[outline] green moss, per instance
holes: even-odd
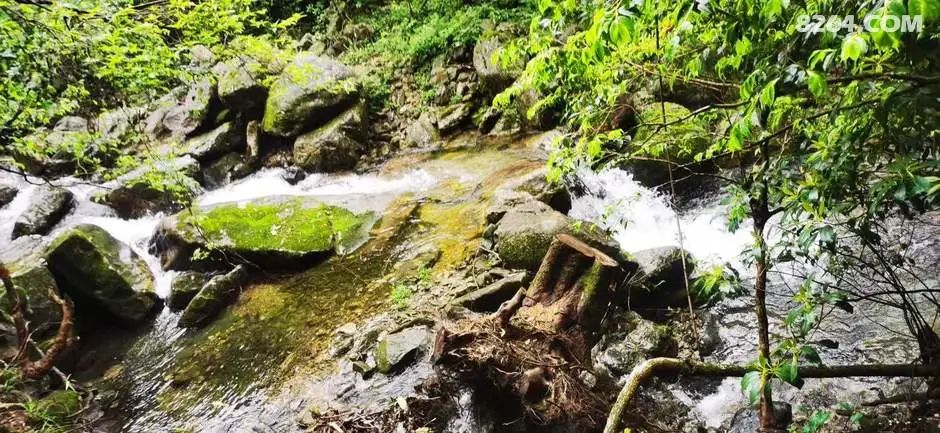
[[[553,239],[554,234],[538,232],[522,233],[500,240],[499,249],[499,254],[507,264],[512,267],[520,267],[532,269],[533,267],[537,268]]]
[[[52,421],[57,424],[64,424],[81,412],[83,407],[81,399],[79,395],[76,391],[68,390],[57,390],[42,398],[36,403],[34,413],[43,421]]]
[[[321,204],[310,208],[298,199],[281,203],[257,204],[242,206],[234,204],[218,206],[207,211],[186,215],[181,221],[182,225],[194,223],[210,241],[218,245],[245,251],[282,251],[292,253],[304,253],[330,250],[355,239],[367,220],[371,218],[371,214],[358,215],[343,208]]]

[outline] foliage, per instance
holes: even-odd
[[[406,309],[410,305],[411,299],[414,293],[412,289],[409,285],[402,283],[393,285],[390,295],[391,302],[395,308],[402,310]]]
[[[758,360],[741,385],[753,400],[764,400],[771,377],[798,384],[800,362],[819,363],[819,357],[805,339],[835,307],[850,310],[846,294],[835,288],[847,265],[843,255],[863,249],[879,257],[889,218],[910,218],[940,205],[940,117],[934,108],[940,92],[940,2],[933,0],[870,2],[719,0],[681,2],[573,0],[540,0],[527,36],[511,44],[502,55],[508,61],[520,58],[529,60],[521,79],[501,97],[506,100],[533,88],[547,100],[565,101],[564,120],[580,136],[562,143],[549,162],[554,178],[581,163],[628,163],[634,158],[651,155],[673,158],[686,151],[694,161],[737,162],[739,173],[733,178],[717,175],[730,184],[730,227],[739,228],[746,219],[753,220],[755,243],[744,256],[755,268],[754,280],[763,287],[773,266],[794,261],[825,269],[823,274],[799,276],[805,280],[795,299],[799,306],[787,315],[786,325],[790,335],[780,338],[773,354],[762,343]],[[806,15],[877,17],[923,12],[924,29],[906,33],[856,28],[837,32],[804,32],[799,20]],[[899,277],[887,282],[906,316],[917,303]],[[692,121],[705,146],[699,148],[669,134],[674,127],[687,128]],[[909,324],[912,335],[923,341],[922,335],[936,335],[915,311]],[[776,214],[782,239],[768,243],[764,228]],[[664,113],[673,102],[689,107],[679,115]],[[870,267],[864,259],[849,262],[850,267]],[[893,273],[882,259],[876,265],[880,272]],[[756,293],[756,302],[763,305],[763,292]],[[674,163],[676,170],[694,170]],[[646,114],[659,107],[660,116]]]
[[[730,266],[714,265],[707,269],[695,278],[692,284],[692,287],[699,302],[707,302],[711,300],[735,295],[741,292],[741,285],[740,276],[737,270]]]

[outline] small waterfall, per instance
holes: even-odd
[[[573,198],[569,216],[592,222],[611,232],[624,251],[631,252],[666,246],[679,246],[679,239],[676,223],[676,211],[669,205],[668,198],[638,183],[629,172],[614,167],[595,172],[586,167],[581,167],[575,174],[578,180],[584,187],[584,195]],[[738,255],[752,242],[748,227],[742,227],[732,233],[727,228],[727,219],[720,196],[704,197],[693,208],[680,210],[679,214],[685,249],[701,263],[711,264],[738,263]]]

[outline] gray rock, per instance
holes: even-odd
[[[44,256],[47,245],[40,236],[25,236],[17,239],[4,246],[0,253],[0,263],[4,264],[10,273],[13,284],[17,291],[25,309],[24,314],[31,324],[33,331],[41,334],[45,331],[50,330],[60,321],[61,313],[58,305],[51,301],[47,294],[51,290],[58,292],[57,285],[53,276],[46,265]],[[0,287],[0,307],[5,311],[10,311],[5,294],[4,288]]]
[[[88,132],[89,128],[89,123],[87,119],[76,116],[65,116],[56,123],[53,129],[54,132]]]
[[[431,340],[432,335],[429,327],[421,325],[403,330],[380,339],[375,350],[375,357],[378,371],[384,374],[388,374],[401,369],[420,352],[426,349]]]
[[[135,126],[143,120],[146,116],[146,110],[141,107],[125,107],[103,112],[96,118],[96,130],[102,137],[116,139],[121,138],[133,131]]]
[[[207,67],[215,62],[216,56],[209,48],[204,45],[199,44],[192,46],[189,50],[190,63],[194,66],[201,67]]]
[[[335,60],[306,53],[299,53],[290,65],[286,67],[271,87],[266,104],[263,122],[263,129],[270,134],[285,137],[295,137],[315,126],[329,120],[339,107],[352,101],[358,93],[357,79],[351,69]]]
[[[437,125],[440,132],[445,135],[454,132],[469,121],[473,113],[473,104],[469,103],[459,103],[442,109],[437,112]]]
[[[251,115],[259,114],[264,107],[268,91],[262,82],[267,73],[263,65],[255,59],[247,56],[239,56],[218,64],[212,69],[217,81],[219,96],[223,104],[237,111]]]
[[[33,234],[45,235],[75,207],[74,195],[66,189],[45,185],[36,188],[31,197],[27,210],[22,213],[14,224],[12,235],[14,239],[21,236]]]
[[[496,311],[501,303],[509,299],[521,288],[529,281],[528,273],[523,271],[513,272],[498,280],[484,287],[472,291],[464,295],[457,299],[456,303],[475,311]]]
[[[281,176],[287,183],[291,185],[295,185],[302,181],[306,178],[306,173],[299,168],[294,166],[290,166],[285,169]]]
[[[11,185],[0,185],[0,208],[5,206],[15,199],[19,191],[18,188]]]
[[[631,258],[639,265],[638,273],[631,280],[631,284],[627,286],[630,306],[638,308],[655,308],[682,307],[688,303],[684,280],[686,275],[691,275],[694,270],[694,262],[690,254],[686,253],[686,274],[682,268],[682,250],[677,247],[660,247],[634,253]]]
[[[167,161],[161,161],[152,166],[140,167],[117,179],[117,185],[112,189],[95,197],[94,201],[111,206],[121,218],[139,218],[146,215],[159,212],[175,212],[181,210],[185,204],[178,201],[176,196],[167,192],[165,185],[152,183],[152,172],[157,171],[165,173],[178,173],[178,177],[170,177],[174,187],[181,187],[187,190],[190,195],[194,196],[199,190],[199,184],[195,179],[199,174],[199,163],[189,155]]]
[[[171,291],[167,300],[168,307],[173,311],[180,311],[186,308],[192,300],[209,280],[209,276],[200,272],[187,271],[178,275],[172,280]]]
[[[676,356],[678,349],[678,345],[668,326],[656,324],[643,318],[631,311],[619,311],[615,317],[608,321],[612,327],[606,331],[592,350],[592,354],[596,371],[599,375],[616,380],[629,374],[635,365],[647,359],[663,356]]]
[[[534,200],[530,200],[518,206],[509,209],[499,221],[494,234],[496,251],[506,267],[533,271],[537,270],[555,235],[568,231],[575,221],[542,203]]]
[[[406,147],[423,148],[428,148],[433,146],[440,138],[440,134],[437,128],[436,123],[433,118],[429,113],[423,113],[415,122],[408,126],[405,132],[404,143]]]
[[[64,290],[73,296],[95,305],[120,320],[129,323],[139,323],[160,305],[160,301],[155,293],[153,277],[144,261],[127,245],[114,238],[99,226],[85,224],[77,226],[57,238],[49,247],[47,258],[49,268]]]
[[[228,273],[216,276],[203,286],[183,311],[178,322],[179,327],[197,327],[205,325],[233,301],[248,278],[248,272],[244,265],[240,265]]]
[[[496,54],[505,46],[495,37],[491,37],[479,40],[473,50],[473,65],[480,79],[490,94],[496,94],[507,88],[516,79],[517,73],[516,68],[507,68],[500,64],[495,58]]]
[[[152,139],[156,140],[168,138],[182,140],[198,130],[212,119],[213,104],[217,97],[216,87],[211,80],[207,78],[198,82],[190,88],[180,98],[181,89],[176,89],[157,103],[157,107],[146,120],[146,132]]]
[[[294,163],[299,167],[312,172],[331,172],[352,169],[356,164],[365,151],[365,141],[366,137],[365,124],[366,119],[365,108],[363,104],[358,104],[320,128],[314,131],[302,135],[294,142],[293,157]]]
[[[205,162],[210,161],[233,151],[240,150],[245,147],[245,136],[242,135],[242,130],[233,122],[227,122],[208,132],[191,138],[184,143],[184,154],[192,156],[201,162]]]

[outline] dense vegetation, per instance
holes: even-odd
[[[660,186],[675,195],[676,185],[689,178],[717,178],[728,195],[728,228],[753,231],[754,244],[742,254],[751,268],[759,346],[740,383],[750,402],[760,407],[761,426],[774,429],[772,382],[800,383],[804,367],[824,367],[811,337],[835,308],[851,312],[855,301],[875,302],[900,310],[925,367],[940,366],[940,340],[933,322],[937,288],[924,280],[910,258],[894,251],[899,238],[894,229],[940,207],[940,0],[839,1],[835,0],[719,0],[641,1],[582,0],[484,1],[442,0],[278,1],[0,0],[0,154],[17,162],[4,170],[28,171],[28,161],[54,157],[75,159],[79,177],[111,179],[144,164],[149,173],[146,181],[183,203],[196,187],[159,166],[138,130],[114,139],[92,132],[63,141],[49,139],[53,125],[66,115],[94,119],[107,110],[147,105],[175,88],[208,77],[213,63],[247,55],[266,65],[287,63],[299,51],[318,49],[362,70],[362,91],[372,113],[396,113],[395,85],[419,93],[427,106],[436,94],[431,70],[454,60],[466,63],[476,42],[497,32],[499,22],[523,31],[499,35],[506,43],[494,59],[507,69],[521,69],[513,84],[486,101],[496,110],[509,111],[535,94],[524,115],[534,119],[549,113],[562,131],[548,159],[550,181],[562,182],[583,165],[596,169],[652,164],[667,175]],[[779,272],[800,279],[792,311],[767,312],[767,282]],[[703,299],[740,289],[738,277],[714,267],[691,285]],[[873,17],[873,27],[806,28],[806,16]],[[249,215],[258,226],[240,235],[261,236],[280,214],[268,211]],[[406,309],[413,294],[410,285],[397,284],[392,295],[396,308]],[[908,16],[921,17],[922,28],[887,29],[884,23],[901,22]],[[784,335],[771,334],[769,313],[784,316]],[[811,432],[825,424],[828,415],[819,413]],[[423,271],[415,286],[429,285],[429,276]],[[289,228],[306,234],[310,225]]]

